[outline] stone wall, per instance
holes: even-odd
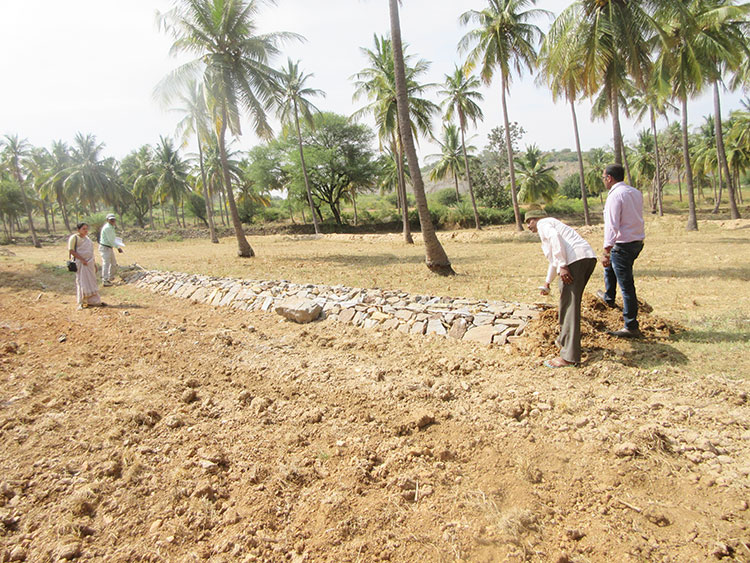
[[[308,284],[296,284],[285,281],[265,281],[222,278],[190,274],[142,270],[123,274],[123,279],[128,283],[162,294],[215,306],[226,306],[249,311],[273,311],[276,305],[290,297],[308,299],[322,307],[321,317],[370,329],[393,330],[411,334],[437,335],[485,344],[505,345],[522,337],[528,322],[539,315],[541,306],[507,302],[414,295],[405,292]]]

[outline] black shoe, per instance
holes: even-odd
[[[625,328],[615,331],[607,331],[607,334],[619,338],[640,338],[643,336],[640,330],[636,329],[632,330],[627,328]]]
[[[607,300],[606,295],[602,290],[597,290],[595,295],[598,299],[608,307],[611,308],[615,308],[615,303]]]

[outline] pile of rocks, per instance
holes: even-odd
[[[123,280],[158,293],[216,306],[227,306],[249,311],[266,311],[276,310],[281,314],[290,309],[290,302],[301,304],[295,312],[297,316],[285,315],[299,321],[306,313],[302,309],[312,312],[306,320],[311,320],[317,316],[370,329],[393,330],[411,334],[436,335],[486,344],[505,345],[522,337],[528,322],[539,315],[542,306],[495,301],[414,295],[405,292],[309,284],[296,284],[285,281],[266,281],[220,278],[190,274],[141,270],[123,274]]]

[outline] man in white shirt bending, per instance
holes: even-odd
[[[539,234],[543,251],[549,262],[547,277],[541,293],[546,296],[549,292],[550,284],[558,274],[560,278],[559,318],[560,332],[556,342],[561,348],[559,356],[551,360],[545,360],[544,365],[551,368],[574,366],[581,362],[580,328],[581,304],[584,289],[596,265],[596,254],[590,245],[575,230],[556,219],[549,217],[541,210],[528,210],[524,216],[529,230]]]

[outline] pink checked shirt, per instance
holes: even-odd
[[[606,201],[603,213],[604,217],[604,239],[603,248],[613,247],[616,243],[624,243],[644,240],[645,234],[643,215],[643,196],[640,191],[622,182],[618,182],[610,188]]]

